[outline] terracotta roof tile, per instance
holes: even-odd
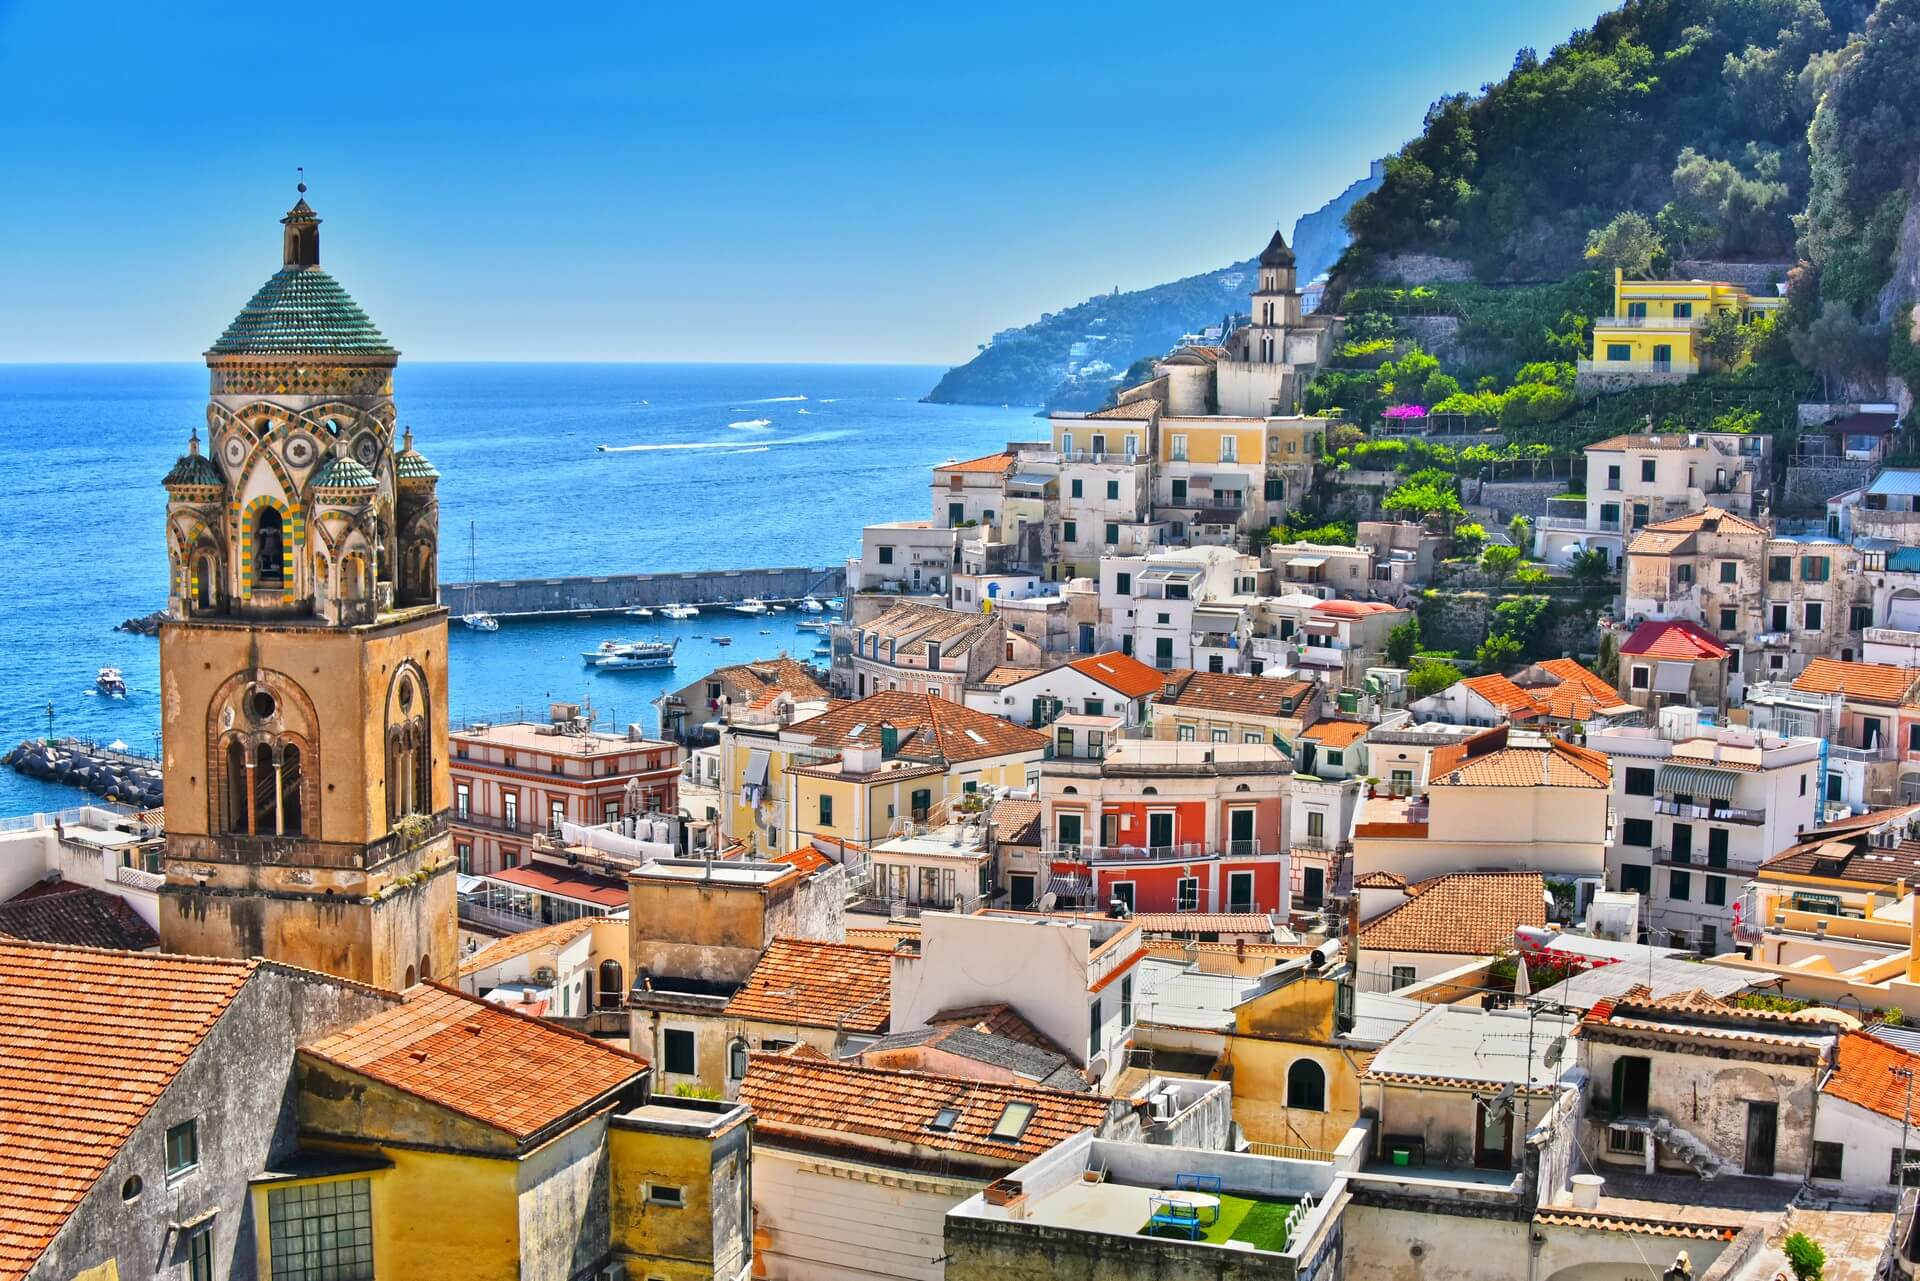
[[[1172,689],[1171,695],[1163,693],[1158,701],[1160,706],[1234,712],[1251,715],[1290,717],[1298,714],[1310,701],[1317,686],[1312,681],[1178,669],[1164,674],[1164,683]]]
[[[1541,1209],[1535,1216],[1535,1222],[1552,1226],[1688,1239],[1731,1241],[1739,1231],[1739,1226],[1674,1220],[1659,1220],[1573,1209]]]
[[[88,887],[64,883],[58,892],[21,897],[0,905],[0,936],[35,942],[67,944],[113,950],[144,952],[161,946],[157,931],[143,919],[125,899]]]
[[[1341,720],[1323,720],[1314,724],[1302,732],[1301,739],[1312,741],[1324,748],[1338,750],[1349,746],[1365,738],[1372,726],[1365,722]]]
[[[1920,1058],[1863,1032],[1849,1031],[1839,1037],[1836,1045],[1834,1067],[1821,1089],[1822,1093],[1845,1100],[1897,1121],[1906,1117],[1909,1098],[1907,1081],[1895,1072],[1920,1072]]]
[[[864,947],[891,952],[901,940],[909,939],[917,940],[921,935],[917,924],[893,922],[883,926],[846,926],[845,941],[848,945]]]
[[[1159,414],[1164,405],[1160,399],[1150,396],[1145,396],[1113,406],[1094,411],[1084,416],[1090,419],[1147,421]]]
[[[754,1053],[739,1098],[755,1112],[758,1137],[776,1141],[782,1136],[845,1142],[849,1136],[861,1136],[938,1152],[963,1154],[1010,1167],[1024,1164],[1084,1130],[1100,1128],[1123,1103],[1103,1096],[1056,1090],[1030,1084],[1005,1084],[913,1071],[895,1071],[821,1060]],[[990,1136],[1011,1104],[1025,1104],[1033,1110],[1018,1138],[1003,1141]],[[932,1123],[946,1108],[958,1112],[949,1129],[934,1130]]]
[[[1354,881],[1353,888],[1409,889],[1408,879],[1399,874],[1386,871],[1374,871],[1363,876]]]
[[[400,1004],[303,1048],[301,1052],[485,1124],[523,1142],[636,1081],[647,1069],[646,1060],[586,1037],[433,983],[409,988]]]
[[[997,690],[1031,677],[1043,674],[1050,669],[1042,668],[1032,668],[1007,665],[998,665],[993,668],[983,677],[971,683],[971,688],[990,690]]]
[[[856,745],[879,745],[882,722],[891,723],[898,732],[898,754],[916,761],[960,762],[1045,749],[1048,736],[957,703],[920,692],[885,690],[787,727],[786,733],[804,737],[815,746],[841,749]]]
[[[990,816],[999,843],[1015,845],[1038,845],[1044,840],[1041,827],[1042,807],[1038,801],[1010,799],[1001,799],[994,804]]]
[[[1726,658],[1729,651],[1725,646],[1694,623],[1684,620],[1650,620],[1643,623],[1621,644],[1619,652],[1623,654],[1686,660],[1717,660]]]
[[[891,960],[888,953],[857,944],[783,938],[775,940],[762,955],[749,978],[730,1000],[725,1010],[727,1018],[821,1027],[842,1027],[848,1032],[873,1033],[887,1030],[890,1014]]]
[[[1360,949],[1482,956],[1493,955],[1513,947],[1516,927],[1545,925],[1544,879],[1539,872],[1453,873],[1409,886],[1413,897],[1359,926]]]
[[[1017,459],[1015,454],[1004,451],[970,460],[947,463],[933,468],[934,472],[1003,473],[1014,464]]]
[[[254,972],[255,962],[60,947],[0,940],[0,1140],[9,1155],[0,1166],[0,1279],[24,1277]]]
[[[1803,691],[1844,695],[1851,700],[1883,704],[1901,704],[1920,676],[1920,670],[1887,664],[1844,661],[1818,656],[1793,680],[1793,688]]]
[[[1496,673],[1462,679],[1459,684],[1477,694],[1496,709],[1517,719],[1528,719],[1538,714],[1540,708],[1535,698],[1504,675]]]
[[[1186,934],[1195,933],[1252,933],[1272,936],[1275,922],[1261,913],[1148,912],[1137,914],[1131,918],[1144,933]]]
[[[1062,1048],[1041,1032],[1007,1003],[999,1002],[949,1008],[938,1011],[926,1020],[931,1027],[968,1026],[988,1034],[1005,1037],[1034,1047],[1062,1053]]]
[[[1611,788],[1611,764],[1604,754],[1557,739],[1510,736],[1506,727],[1499,727],[1468,739],[1434,749],[1429,765],[1429,785],[1502,787],[1535,786],[1586,788]]]
[[[911,601],[900,601],[875,618],[856,629],[869,637],[877,637],[903,643],[939,642],[944,652],[956,652],[989,637],[995,623],[991,615],[958,610]]]
[[[1568,721],[1591,719],[1595,714],[1631,710],[1632,705],[1622,700],[1614,687],[1575,659],[1565,657],[1543,661],[1536,666],[1561,681],[1557,686],[1527,687],[1537,702],[1554,719]]]
[[[463,978],[546,947],[562,947],[591,931],[594,917],[583,917],[509,935],[483,948],[461,963],[458,974]]]
[[[790,864],[808,875],[834,864],[832,860],[809,842],[788,852],[775,855],[772,861]]]
[[[1138,698],[1160,692],[1163,681],[1160,672],[1119,651],[1109,652],[1077,659],[1067,664],[1073,669],[1128,698]]]

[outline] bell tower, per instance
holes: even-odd
[[[1249,363],[1267,364],[1286,363],[1286,332],[1301,325],[1300,296],[1296,286],[1296,258],[1277,229],[1269,244],[1259,257],[1257,288],[1251,296],[1252,318],[1249,336]]]
[[[163,761],[168,813],[159,927],[167,951],[235,957],[261,956],[392,989],[454,974],[457,948],[454,866],[447,830],[447,613],[437,599],[437,472],[397,428],[391,381],[399,354],[319,262],[319,218],[305,200],[305,184],[283,220],[283,262],[206,353],[211,382],[204,453],[197,430],[166,478],[170,616],[161,631]]]

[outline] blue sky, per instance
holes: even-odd
[[[279,260],[278,220],[303,163],[323,226],[323,260],[410,358],[959,362],[989,333],[1110,288],[1148,285],[1245,257],[1413,134],[1432,99],[1504,75],[1518,46],[1549,47],[1608,7],[1599,0],[1373,0],[1343,4],[788,4],[281,5],[0,0],[0,360],[195,359]]]

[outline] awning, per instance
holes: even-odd
[[[1653,687],[1654,692],[1663,693],[1685,694],[1690,690],[1692,671],[1691,663],[1662,661],[1657,664]]]
[[[1247,488],[1247,478],[1240,474],[1221,474],[1212,477],[1211,486],[1215,491],[1242,489]]]
[[[1659,768],[1656,781],[1656,790],[1728,802],[1732,800],[1737,779],[1736,773],[1694,765],[1664,764]]]
[[[1214,478],[1209,474],[1191,474],[1187,479],[1191,487],[1200,488],[1211,488]]]
[[[1326,558],[1321,556],[1305,556],[1292,558],[1285,562],[1287,567],[1318,568],[1326,565]]]
[[[755,749],[750,752],[744,780],[745,785],[763,787],[767,785],[769,758],[767,750]]]
[[[1336,634],[1340,625],[1337,622],[1322,620],[1309,620],[1302,625],[1300,630],[1310,633],[1319,634]]]
[[[1008,484],[1014,487],[1043,489],[1055,479],[1047,474],[1032,473],[1017,473],[1009,478]]]

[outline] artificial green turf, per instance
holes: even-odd
[[[1218,1219],[1213,1224],[1202,1224],[1198,1240],[1221,1245],[1230,1240],[1240,1240],[1260,1250],[1282,1252],[1287,1244],[1285,1221],[1295,1202],[1280,1200],[1256,1200],[1230,1195],[1221,1195]],[[1173,1239],[1187,1239],[1182,1232],[1172,1229],[1150,1229],[1143,1227],[1142,1234]]]

